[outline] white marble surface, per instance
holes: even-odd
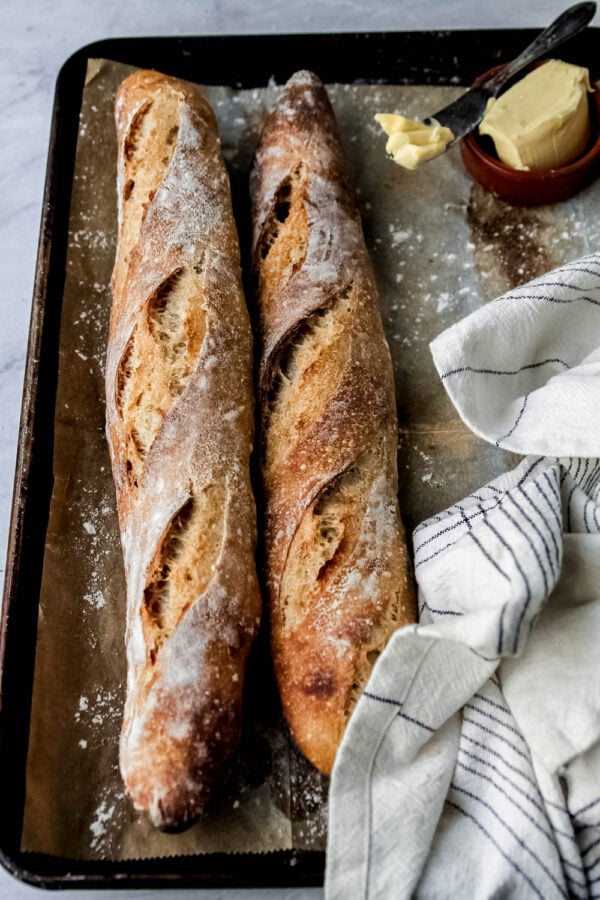
[[[0,567],[0,583],[4,577],[4,558],[9,524],[23,376],[54,85],[61,63],[83,44],[111,36],[342,31],[538,27],[548,24],[567,4],[564,0],[504,0],[492,3],[486,0],[279,0],[98,0],[86,3],[80,0],[6,0],[1,4],[3,24],[0,35],[0,274],[3,286],[0,337]],[[323,894],[319,889],[261,891],[197,891],[208,900],[249,900],[257,897],[314,900]],[[18,900],[40,894],[39,890],[17,883],[0,868],[0,898]],[[102,896],[110,900],[132,896],[125,891],[95,892],[71,892],[72,898]],[[190,896],[190,892],[168,890],[161,894],[167,900]],[[154,890],[135,893],[141,899],[156,896]]]

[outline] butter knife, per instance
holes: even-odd
[[[484,116],[489,98],[498,96],[503,85],[511,78],[529,64],[543,56],[568,39],[584,30],[596,13],[596,2],[581,2],[571,7],[564,12],[535,38],[514,60],[510,62],[499,72],[478,86],[470,89],[457,100],[422,121],[429,126],[437,123],[450,129],[454,138],[446,146],[446,150],[475,129]]]

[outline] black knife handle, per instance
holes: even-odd
[[[526,66],[544,55],[583,30],[589,23],[596,13],[596,2],[583,2],[570,7],[536,37],[515,59],[510,62],[496,75],[487,81],[481,86],[491,91],[492,95],[497,95],[502,85]]]

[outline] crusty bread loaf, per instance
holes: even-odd
[[[255,569],[255,510],[248,473],[253,431],[252,337],[241,285],[238,239],[214,115],[207,101],[189,85],[152,71],[139,71],[123,81],[117,96],[119,235],[113,278],[113,301],[106,369],[107,431],[116,488],[127,583],[127,634],[128,682],[120,755],[123,779],[137,809],[148,811],[154,824],[167,829],[184,827],[201,813],[239,738],[245,664],[260,618],[260,598]]]
[[[414,619],[415,609],[407,554],[397,500],[397,426],[392,365],[379,314],[376,287],[333,113],[324,87],[314,74],[300,71],[288,82],[263,131],[251,177],[253,208],[253,252],[261,348],[259,371],[261,456],[265,498],[266,578],[270,601],[272,651],[284,712],[300,749],[322,772],[330,771],[345,725],[377,657],[394,629]]]

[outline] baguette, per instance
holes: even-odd
[[[147,811],[153,824],[166,830],[186,828],[205,808],[215,781],[220,777],[239,740],[244,673],[250,646],[259,624],[261,603],[255,567],[256,523],[248,468],[253,432],[252,336],[242,289],[238,240],[232,212],[229,182],[221,156],[216,121],[208,102],[190,85],[152,71],[139,71],[124,80],[117,94],[119,232],[113,279],[113,299],[106,365],[107,434],[114,477],[127,584],[127,691],[120,747],[120,765],[127,792],[138,810]]]
[[[346,723],[378,656],[393,631],[415,618],[414,596],[397,497],[397,424],[392,364],[379,313],[376,286],[333,112],[323,85],[311,72],[299,72],[289,80],[263,129],[251,176],[253,261],[259,324],[260,455],[265,497],[265,577],[269,598],[272,655],[284,713],[298,746],[318,769],[329,774]]]

